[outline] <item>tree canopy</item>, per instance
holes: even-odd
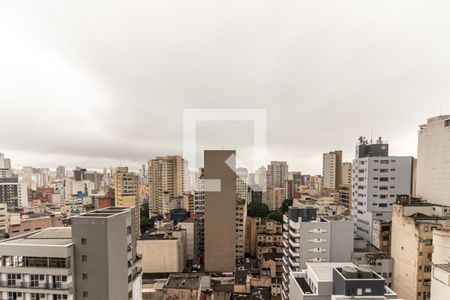
[[[293,205],[293,200],[292,198],[290,199],[285,199],[282,203],[281,207],[280,208],[280,212],[283,214],[287,212],[288,211],[288,207]]]
[[[247,215],[251,217],[258,217],[262,218],[266,217],[269,213],[270,211],[267,205],[262,203],[256,202],[252,202],[248,205],[247,210]]]

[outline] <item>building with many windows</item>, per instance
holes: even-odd
[[[353,162],[352,199],[352,210],[356,237],[362,238],[372,244],[373,221],[377,220],[386,221],[390,221],[392,217],[391,207],[396,199],[396,195],[411,194],[412,190],[413,170],[413,157],[388,156],[388,144],[381,141],[381,137],[376,143],[369,144],[367,140],[361,137],[360,142],[356,149],[356,157]]]
[[[283,299],[289,299],[289,277],[292,272],[298,272],[306,268],[306,263],[311,262],[334,262],[351,261],[353,249],[353,233],[352,229],[353,225],[352,220],[344,217],[338,217],[318,216],[316,208],[309,207],[289,207],[287,215],[284,216],[283,233],[284,238],[283,295]]]
[[[114,207],[94,211],[72,218],[72,227],[53,227],[7,239],[0,242],[0,299],[29,300],[43,299],[47,300],[74,299],[87,299],[106,300],[141,299],[141,273],[137,266],[136,253],[136,238],[133,233],[134,219],[134,209]]]
[[[324,189],[337,190],[340,184],[342,184],[342,151],[332,151],[334,152],[324,153],[323,156],[323,187]]]
[[[438,244],[434,245],[433,236],[434,231],[450,224],[450,207],[430,204],[421,199],[415,198],[408,196],[399,196],[393,207],[391,242],[391,255],[394,260],[394,273],[393,287],[396,292],[402,297],[409,300],[415,299],[422,300],[432,299],[430,290],[432,274],[432,264],[433,248],[439,251]],[[448,249],[448,243],[444,249]]]

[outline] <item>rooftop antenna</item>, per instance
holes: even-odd
[[[373,141],[373,130],[371,130],[371,135],[370,142],[372,145]]]

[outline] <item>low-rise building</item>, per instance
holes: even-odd
[[[176,225],[178,226],[186,231],[187,245],[186,256],[187,254],[187,260],[195,261],[200,255],[200,241],[201,227],[200,223],[201,221],[198,215],[194,214],[191,214],[190,217],[182,222],[180,222]]]
[[[60,215],[38,214],[24,214],[22,215],[18,214],[20,218],[15,218],[11,219],[11,223],[9,224],[8,233],[10,237],[12,237],[42,229],[52,227],[62,227],[63,225],[64,216]]]
[[[438,205],[430,204],[423,200],[407,196],[398,196],[392,210],[392,230],[391,255],[394,260],[394,272],[393,288],[400,296],[408,300],[416,299],[421,300],[430,299],[431,295],[430,287],[431,283],[432,260],[433,244],[433,230],[438,229],[450,224],[450,208]]]
[[[202,275],[194,274],[170,274],[169,278],[164,286],[164,299],[167,300],[183,299],[184,300],[199,300],[201,296],[201,283]]]
[[[290,274],[290,290],[289,299],[302,300],[323,300],[327,299],[334,300],[362,300],[367,299],[376,300],[399,299],[394,291],[387,287],[383,278],[369,268],[358,267],[352,263],[330,263],[306,263],[306,269],[299,272],[294,272]]]
[[[156,232],[144,235],[142,235],[140,240],[137,241],[137,252],[142,255],[142,258],[140,264],[144,273],[176,273],[183,272],[187,261],[187,234],[185,229],[163,232]]]

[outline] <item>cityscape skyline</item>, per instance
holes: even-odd
[[[336,148],[342,149],[346,160],[351,157],[356,139],[362,135],[376,139],[380,135],[390,142],[394,154],[416,156],[417,120],[425,124],[427,116],[448,113],[450,92],[446,83],[450,77],[450,62],[447,57],[450,47],[446,28],[450,28],[450,22],[444,13],[449,6],[402,0],[390,5],[386,10],[351,1],[344,7],[330,0],[320,4],[290,2],[276,9],[269,3],[237,4],[221,10],[205,3],[179,4],[172,6],[160,1],[127,6],[115,1],[105,11],[95,3],[90,11],[76,3],[47,3],[39,8],[31,2],[26,10],[17,3],[0,4],[0,32],[4,41],[0,51],[0,69],[2,109],[0,115],[1,151],[11,154],[18,165],[56,166],[66,161],[95,168],[113,165],[128,165],[133,168],[150,158],[167,154],[182,154],[182,113],[184,108],[266,108],[268,113],[268,158],[291,161],[292,168],[318,174],[321,157],[317,154]],[[70,15],[60,18],[54,11],[71,11]],[[183,7],[185,14],[181,14],[175,7]],[[19,115],[22,122],[14,123]]]

